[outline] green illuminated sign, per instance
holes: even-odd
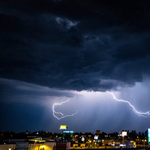
[[[148,130],[148,143],[150,143],[150,127]]]

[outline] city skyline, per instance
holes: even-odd
[[[107,133],[112,132],[118,132],[122,130],[134,130],[144,132],[150,127],[150,68],[150,33],[150,1],[133,1],[125,0],[119,1],[103,0],[99,1],[95,0],[36,0],[20,1],[16,0],[10,1],[0,1],[0,17],[1,21],[0,26],[1,51],[0,60],[0,111],[1,115],[0,122],[0,130],[4,131],[11,130],[18,132],[29,130],[29,131],[42,130],[58,132],[60,124],[68,125],[69,129],[78,132],[93,132],[100,130]]]

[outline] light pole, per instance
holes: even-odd
[[[124,144],[124,135],[122,135],[122,144]]]
[[[124,144],[124,136],[127,136],[127,131],[122,131],[122,135],[121,133],[122,139],[122,144]]]

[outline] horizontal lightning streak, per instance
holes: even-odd
[[[56,119],[60,120],[67,117],[71,117],[78,113],[78,111],[70,115],[65,115],[61,112],[56,112],[55,110],[55,106],[64,104],[65,103],[69,101],[70,100],[65,100],[67,101],[64,101],[60,103],[54,103],[52,107],[53,115]],[[56,114],[61,115],[61,117],[57,117]]]
[[[113,92],[109,92],[108,90],[108,93],[112,95],[113,99],[114,99],[119,102],[127,103],[133,110],[138,116],[146,117],[150,117],[150,111],[145,112],[141,112],[136,109],[130,102],[122,99],[117,99]]]
[[[107,94],[108,92],[111,96],[112,94],[113,99],[119,102],[127,103],[138,116],[146,117],[150,117],[150,111],[144,112],[139,111],[128,101],[121,99],[116,98],[116,97],[113,92],[107,91]],[[69,115],[65,115],[61,112],[56,112],[55,110],[55,106],[61,105],[68,102],[70,100],[67,100],[60,103],[54,103],[52,107],[53,115],[56,119],[60,120],[67,117],[71,117],[77,114],[79,112],[77,111],[74,113]],[[57,115],[61,115],[61,117],[55,116]]]

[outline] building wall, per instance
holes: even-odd
[[[29,144],[29,150],[53,150],[54,144],[56,147],[56,142],[47,142],[43,144],[38,143],[40,144],[34,143],[36,144]]]
[[[42,144],[40,143],[29,144],[28,150],[56,150],[56,142],[46,142]],[[16,144],[3,144],[5,145],[0,145],[0,150],[15,150]],[[70,142],[67,142],[67,144],[66,148],[69,149],[70,149]],[[55,149],[53,149],[53,148],[55,144]],[[9,149],[10,148],[12,149]]]
[[[0,150],[9,150],[9,149],[12,150],[15,149],[15,147],[16,145],[15,144],[3,144],[3,145],[0,145]],[[10,148],[11,148],[11,149]]]

